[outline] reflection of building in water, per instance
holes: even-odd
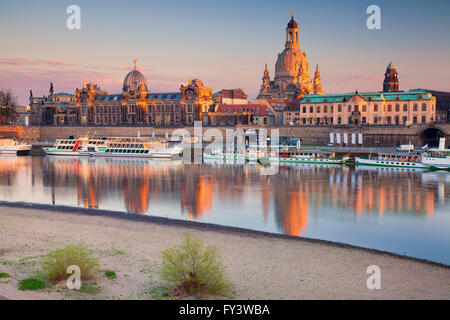
[[[333,197],[332,203],[345,208],[350,208],[357,215],[366,213],[378,212],[381,216],[387,212],[401,213],[399,212],[414,212],[417,214],[433,215],[434,211],[435,194],[436,190],[433,188],[422,190],[420,178],[420,172],[408,171],[400,171],[388,169],[384,169],[376,172],[368,170],[358,170],[354,171],[348,170],[342,170],[336,171],[330,177],[330,186]]]
[[[14,178],[16,176],[18,169],[23,168],[26,164],[26,157],[6,156],[0,158],[0,184],[3,185],[11,186]]]
[[[144,179],[138,179],[132,183],[126,183],[125,186],[124,193],[125,205],[128,213],[129,212],[143,214],[147,212],[149,201],[149,184],[148,180]]]
[[[123,197],[124,206],[128,212],[148,214],[151,202],[166,202],[180,201],[181,213],[187,213],[190,219],[198,219],[207,213],[216,214],[213,210],[213,199],[218,199],[221,203],[246,206],[248,202],[257,201],[260,205],[260,213],[267,222],[272,210],[279,229],[290,235],[301,235],[305,233],[310,214],[315,216],[332,214],[336,208],[342,208],[356,215],[369,214],[402,214],[433,215],[435,210],[435,201],[439,197],[441,205],[445,205],[446,192],[443,179],[431,180],[436,173],[427,173],[427,181],[422,181],[424,174],[419,172],[382,169],[353,169],[346,167],[325,167],[311,165],[281,166],[278,174],[273,176],[260,175],[259,166],[241,165],[225,165],[218,168],[205,165],[184,165],[180,162],[122,159],[50,158],[43,162],[43,174],[44,184],[55,189],[62,187],[66,190],[77,189],[79,206],[95,208],[101,206],[102,199],[119,196]],[[0,171],[15,165],[0,161]],[[1,175],[0,182],[6,184],[5,175]]]
[[[210,211],[212,207],[213,181],[212,177],[207,175],[195,175],[191,170],[186,172],[181,187],[181,208],[183,213],[187,210],[189,213],[189,220],[199,219],[205,213]]]
[[[280,167],[280,173],[281,179],[277,179],[274,183],[272,188],[273,192],[276,221],[279,226],[284,229],[284,233],[290,235],[299,236],[304,234],[307,226],[309,211],[309,202],[311,198],[311,185],[303,182],[296,176],[301,172],[292,167]]]
[[[55,187],[64,187],[77,186],[78,204],[87,208],[99,208],[99,202],[103,195],[123,191],[125,208],[129,212],[143,214],[147,212],[151,195],[157,196],[158,192],[166,194],[174,193],[176,186],[176,174],[172,174],[172,171],[179,171],[181,163],[164,161],[160,162],[141,159],[132,160],[128,159],[101,159],[67,158],[49,158],[49,169],[46,175],[46,183]]]

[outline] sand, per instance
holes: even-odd
[[[179,242],[184,232],[200,236],[208,244],[217,245],[223,257],[228,278],[235,284],[234,292],[225,298],[234,299],[450,299],[450,267],[375,251],[325,242],[279,236],[228,228],[221,228],[195,223],[122,217],[117,215],[97,215],[91,210],[84,211],[65,208],[56,210],[0,206],[0,253],[0,272],[8,272],[12,278],[0,279],[0,299],[151,299],[160,298],[157,288],[164,285],[158,274],[162,250]],[[107,279],[102,273],[92,286],[91,292],[73,292],[62,285],[37,291],[18,291],[18,283],[21,279],[32,276],[40,269],[39,260],[50,251],[70,244],[79,244],[90,247],[99,259],[102,270],[115,270],[118,277],[114,280]],[[369,265],[378,265],[381,271],[381,289],[368,290],[366,282],[369,276],[366,272]]]

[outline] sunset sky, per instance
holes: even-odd
[[[301,49],[307,53],[312,75],[315,65],[319,64],[325,93],[381,90],[384,72],[391,57],[398,71],[401,90],[420,88],[450,91],[450,0],[418,1],[397,0],[393,1],[329,0],[305,1],[200,0],[182,1],[131,0],[125,1],[38,1],[32,0],[10,1],[0,0],[0,32],[2,43],[0,53],[0,88],[11,88],[22,105],[28,104],[29,89],[37,96],[48,94],[49,84],[53,81],[56,92],[73,92],[85,82],[93,82],[111,93],[120,93],[123,79],[133,66],[133,58],[138,58],[138,68],[146,76],[151,92],[177,92],[181,83],[186,83],[191,76],[199,78],[215,92],[225,88],[243,88],[251,98],[255,98],[259,90],[265,62],[273,78],[277,54],[284,49],[285,29],[293,8],[295,18],[299,25]],[[67,30],[66,25],[66,9],[71,3],[81,7],[81,30]],[[366,26],[366,8],[373,3],[381,7],[381,30],[369,30]]]

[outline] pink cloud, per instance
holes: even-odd
[[[4,59],[0,59],[0,64],[5,65],[11,65],[16,67],[20,67],[24,66],[41,64],[42,65],[47,65],[52,67],[61,66],[74,66],[76,65],[68,62],[53,60],[36,60],[32,59],[12,58],[2,58]]]

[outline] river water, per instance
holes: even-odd
[[[264,168],[257,164],[185,164],[181,161],[164,161],[137,159],[50,157],[5,157],[0,157],[0,200],[61,205],[112,210],[144,215],[158,216],[238,227],[275,233],[341,242],[430,260],[450,265],[450,173],[365,167],[330,166],[295,164],[280,166],[275,175],[262,175]]]

